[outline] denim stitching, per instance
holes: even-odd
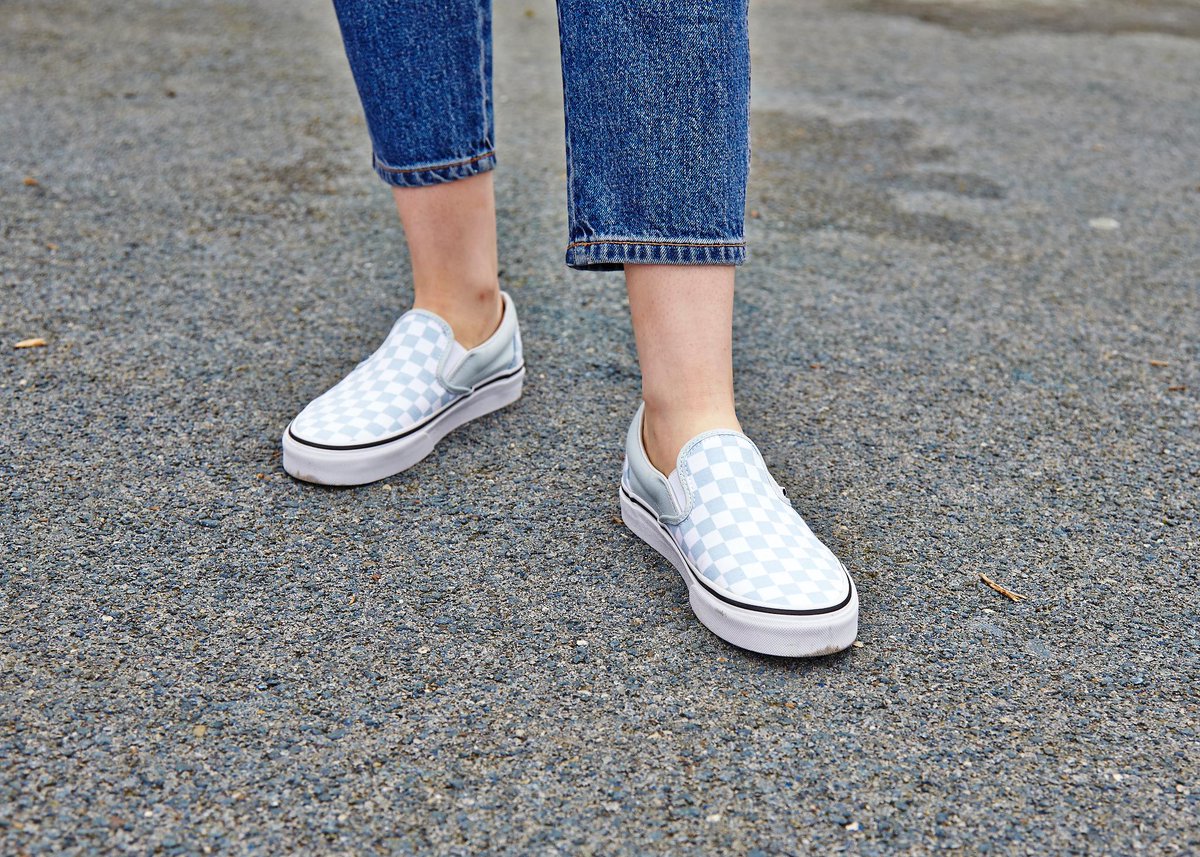
[[[398,168],[388,166],[377,157],[375,159],[375,168],[390,173],[407,173],[428,172],[473,163],[496,154],[494,148],[480,155],[466,159],[434,165],[415,168]]]
[[[617,239],[610,242],[601,241],[575,242],[576,246],[569,245],[566,249],[566,262],[569,267],[579,270],[618,270],[629,264],[677,264],[692,265],[715,264],[738,265],[744,264],[749,250],[744,242],[734,243],[661,242],[655,243]]]
[[[672,246],[695,247],[745,247],[746,241],[724,243],[718,242],[705,243],[697,242],[653,241],[609,239],[607,240],[585,241],[575,241],[568,244],[568,248],[572,247],[587,246],[603,244],[613,244],[647,246]]]
[[[484,33],[486,12],[490,10],[490,6],[480,4],[477,8],[477,41],[480,51],[478,71],[480,80],[480,91],[481,105],[480,118],[483,125],[483,138],[494,146],[494,141],[489,139],[488,112],[488,82],[489,78],[487,72],[488,56],[487,37],[489,33]]]
[[[563,99],[565,165],[566,171],[566,203],[568,223],[573,225],[577,219],[577,206],[575,198],[576,189],[574,180],[573,149],[571,135],[572,122],[570,108],[570,91],[566,64],[568,60],[568,45],[564,36],[567,32],[567,25],[564,19],[564,3],[560,1],[555,3],[560,53],[560,69]]]

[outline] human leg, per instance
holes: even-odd
[[[414,307],[433,311],[450,323],[456,339],[468,349],[480,343],[497,328],[500,311],[494,193],[491,173],[496,163],[492,85],[491,0],[333,0],[346,52],[359,93],[372,143],[372,161],[377,174],[391,186],[409,249],[414,282]]]
[[[693,611],[709,629],[731,643],[760,652],[788,656],[818,656],[850,646],[857,631],[858,597],[849,573],[807,525],[770,474],[756,445],[741,431],[734,408],[731,345],[734,272],[744,260],[743,216],[749,165],[749,62],[746,3],[559,0],[566,111],[569,240],[566,263],[586,271],[624,268],[642,377],[643,401],[628,428],[619,496],[624,523],[675,567],[686,582]]]
[[[398,319],[382,345],[333,387],[307,405],[292,422],[283,436],[283,466],[295,478],[326,484],[361,484],[390,476],[420,462],[446,434],[467,421],[509,404],[520,396],[524,374],[520,335],[512,297],[500,291],[497,273],[495,211],[491,171],[495,165],[491,95],[490,0],[334,0],[347,54],[366,116],[377,174],[391,186],[410,250],[414,282],[414,307]]]
[[[498,269],[496,222],[492,171],[429,187],[393,187],[393,193],[408,245],[414,285],[414,307],[429,310],[444,318],[454,330],[456,340],[469,349],[483,342],[498,326],[501,308]]]
[[[644,442],[651,461],[666,474],[672,470],[679,451],[689,439],[706,430],[721,428],[740,429],[734,406],[731,333],[735,268],[726,265],[688,266],[628,264],[625,270],[633,326],[642,374],[642,397],[645,404]]]
[[[809,527],[771,475],[757,446],[741,431],[733,403],[731,340],[734,268],[727,266],[626,265],[626,278],[642,376],[643,401],[627,431],[619,500],[625,525],[673,565],[688,586],[690,604],[703,625],[728,642],[761,653],[794,657],[824,655],[848,647],[857,635],[858,596],[849,572]]]
[[[733,404],[731,349],[732,300],[735,268],[745,260],[744,221],[745,191],[749,168],[749,55],[747,6],[744,0],[714,3],[703,0],[598,2],[594,0],[559,0],[568,165],[568,266],[586,270],[624,269],[643,378],[647,441],[652,460],[667,468],[686,440],[705,428],[738,427]]]

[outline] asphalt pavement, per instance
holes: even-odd
[[[32,854],[1192,854],[1200,852],[1200,632],[1200,99],[1200,4],[1179,0],[1133,4],[765,0],[752,3],[752,163],[747,222],[750,259],[739,272],[734,354],[741,420],[806,519],[854,573],[863,599],[859,645],[837,656],[797,662],[748,654],[720,642],[693,619],[678,574],[620,524],[616,492],[625,426],[637,402],[639,378],[621,275],[566,269],[565,173],[556,20],[552,2],[496,3],[497,185],[503,279],[519,308],[530,375],[518,405],[460,429],[414,470],[372,486],[335,491],[294,482],[280,470],[279,437],[292,416],[375,347],[412,296],[405,247],[386,187],[370,172],[367,136],[330,7],[320,0],[229,2],[8,1],[0,31],[0,854]],[[980,574],[1026,598],[1016,602],[981,583]]]

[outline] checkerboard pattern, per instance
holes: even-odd
[[[719,591],[736,600],[783,609],[812,610],[837,606],[847,598],[850,583],[835,555],[814,535],[797,511],[781,495],[756,447],[744,434],[723,431],[699,438],[685,449],[677,475],[693,496],[693,507],[687,518],[677,525],[666,525],[675,541],[696,568]]]
[[[399,434],[436,413],[460,395],[447,390],[437,379],[438,362],[454,340],[447,329],[428,314],[409,310],[398,319],[383,344],[336,385],[310,403],[294,420],[291,431],[298,439],[327,446],[351,446],[381,441]]]

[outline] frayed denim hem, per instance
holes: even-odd
[[[496,165],[496,154],[493,149],[480,155],[452,162],[412,168],[402,168],[391,166],[380,159],[375,153],[372,157],[372,164],[375,171],[383,181],[390,185],[398,187],[424,187],[449,182],[479,174],[494,169]]]
[[[605,271],[622,270],[625,264],[730,265],[741,266],[747,259],[746,242],[713,243],[678,241],[646,241],[614,238],[571,242],[566,249],[566,263],[569,267],[581,270]]]

